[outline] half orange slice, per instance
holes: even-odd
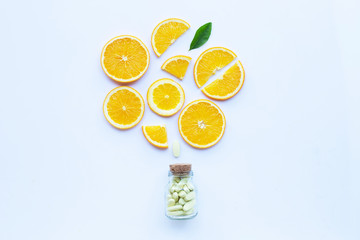
[[[225,100],[230,98],[237,94],[243,86],[245,75],[244,69],[240,61],[237,61],[234,65],[227,70],[222,77],[214,81],[205,87],[202,91],[205,95],[213,99],[220,100]]]
[[[151,40],[152,47],[155,53],[158,57],[162,55],[168,48],[171,44],[172,44],[184,33],[190,28],[190,25],[185,21],[181,19],[174,18],[170,18],[163,21],[158,24],[155,28],[152,33]]]
[[[226,48],[220,47],[215,47],[207,50],[202,53],[198,58],[194,66],[194,79],[196,84],[199,88],[205,84],[211,76],[234,60],[238,56],[230,50]]]

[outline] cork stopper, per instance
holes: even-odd
[[[170,171],[175,175],[184,175],[188,174],[191,170],[191,164],[179,163],[177,164],[171,164],[170,167]]]

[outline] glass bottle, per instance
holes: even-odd
[[[167,217],[171,219],[182,220],[194,218],[198,214],[197,207],[197,190],[193,182],[193,173],[191,169],[191,164],[170,164],[170,170],[168,174],[169,180],[165,193],[165,213]]]

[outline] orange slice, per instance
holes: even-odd
[[[134,89],[130,87],[125,86],[121,86],[114,89],[109,92],[105,98],[103,106],[103,110],[105,117],[110,124],[117,128],[122,129],[126,129],[131,128],[138,124],[142,118],[144,114],[145,105],[142,96]]]
[[[224,114],[221,110],[216,104],[211,101],[207,100],[197,100],[190,103],[184,108],[180,114],[178,122],[179,130],[182,137],[188,144],[196,148],[208,148],[214,145],[219,142],[223,135],[225,130],[226,122]]]
[[[167,135],[166,129],[165,125],[159,125],[157,126],[142,126],[142,130],[145,137],[151,144],[157,147],[162,148],[168,148]]]
[[[118,82],[131,82],[137,80],[142,77],[147,70],[149,65],[150,59],[150,55],[148,50],[144,43],[139,39],[133,36],[127,35],[123,35],[114,38],[107,42],[103,48],[101,55],[101,65],[106,75],[112,79]]]
[[[214,81],[204,88],[202,91],[205,95],[211,98],[218,100],[225,100],[230,98],[237,94],[242,87],[244,82],[245,77],[245,73],[242,65],[240,61],[237,61],[234,65],[227,70],[222,77]]]
[[[161,116],[171,116],[177,113],[182,107],[184,103],[185,99],[185,94],[183,89],[176,81],[169,79],[165,78],[156,81],[149,87],[147,95],[147,99],[150,109]]]
[[[155,53],[158,57],[162,55],[168,48],[171,44],[172,44],[185,32],[190,28],[190,25],[185,21],[181,19],[174,18],[170,18],[159,23],[155,28],[152,33],[151,40],[152,47]]]
[[[181,80],[183,79],[186,73],[188,67],[191,60],[191,57],[186,56],[182,55],[180,55],[172,57],[165,61],[161,67],[161,69],[171,74]]]
[[[200,88],[202,86],[207,82],[210,77],[216,73],[216,71],[221,69],[227,65],[234,60],[237,56],[230,50],[226,48],[220,47],[215,47],[207,50],[202,53],[198,58],[194,66],[194,77],[196,85]]]

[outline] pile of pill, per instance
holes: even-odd
[[[174,216],[191,215],[195,213],[196,193],[193,185],[190,181],[190,177],[174,177],[169,185],[169,191],[167,195],[167,214],[170,216]]]

